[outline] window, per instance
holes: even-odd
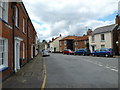
[[[60,46],[62,46],[62,42],[60,40]]]
[[[8,21],[8,2],[0,2],[0,18],[6,21],[7,23]]]
[[[94,42],[95,41],[94,36],[93,34],[92,38],[92,42]]]
[[[101,45],[101,48],[105,48],[105,45]]]
[[[2,68],[7,67],[8,67],[8,45],[7,40],[3,39],[0,38],[0,72]]]
[[[101,34],[101,41],[104,41],[105,39],[104,34]]]
[[[23,59],[25,59],[25,43],[23,43]]]
[[[19,8],[15,7],[15,24],[18,28],[18,9]]]
[[[79,45],[78,44],[77,40],[76,42],[75,40],[75,46]]]
[[[23,17],[23,31],[25,34],[25,19]]]
[[[67,43],[66,39],[64,42],[64,45],[68,44]]]
[[[75,48],[75,51],[79,50],[77,49],[79,48]]]

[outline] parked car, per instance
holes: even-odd
[[[69,49],[65,49],[63,52],[63,54],[68,54],[69,55],[74,54],[74,51],[73,51]]]
[[[112,48],[102,48],[98,49],[92,52],[91,55],[94,56],[100,56],[113,57],[114,53],[114,52]]]
[[[85,55],[83,56],[87,55],[90,55],[91,53],[89,52],[91,51],[85,48],[81,48],[74,52],[75,54],[76,55]]]
[[[49,51],[45,50],[42,50],[42,56],[50,56]]]

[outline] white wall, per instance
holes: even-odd
[[[91,45],[95,45],[95,50],[101,48],[101,45],[105,45],[105,48],[113,48],[112,43],[112,33],[110,32],[106,33],[101,33],[105,35],[105,41],[103,42],[101,42],[101,34],[98,34],[94,35],[95,40],[93,44],[92,40],[92,36],[89,36],[89,47],[92,52],[92,48]]]
[[[57,39],[50,43],[50,47],[51,51],[54,51],[54,47],[56,47],[56,52],[60,52],[59,41],[60,39],[61,41],[62,37],[61,37],[57,38]],[[52,48],[51,49],[51,47],[52,47]]]

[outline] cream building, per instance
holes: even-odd
[[[89,47],[91,52],[97,49],[102,48],[113,48],[113,31],[117,28],[117,24],[114,24],[110,25],[97,28],[93,31],[91,35],[89,35]]]
[[[61,35],[58,37],[57,37],[49,43],[50,45],[50,51],[53,52],[60,52],[59,44],[59,40],[63,39],[62,38]]]

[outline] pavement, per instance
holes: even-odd
[[[83,56],[68,55],[58,54],[53,54],[53,53],[49,56],[51,57],[44,57],[45,63],[46,65],[47,77],[45,89],[50,88],[56,90],[56,88],[62,88],[60,89],[67,88],[78,88],[78,89],[79,90],[79,88],[100,88],[102,89],[101,90],[112,90],[110,88],[112,88],[114,90],[118,90],[118,58],[113,58],[101,57]],[[97,90],[99,89],[95,89],[93,90]],[[101,88],[105,88],[105,89],[103,89]],[[89,89],[90,90],[92,89]]]
[[[15,89],[14,90],[20,89],[23,90],[25,87],[25,90],[27,89],[32,90],[30,89],[36,90],[40,90],[40,89],[42,85],[44,76],[43,73],[43,59],[41,55],[39,53],[36,57],[24,66],[16,73],[11,76],[6,80],[2,83],[2,86],[3,90],[7,90],[5,89],[10,90],[11,88],[11,90]]]

